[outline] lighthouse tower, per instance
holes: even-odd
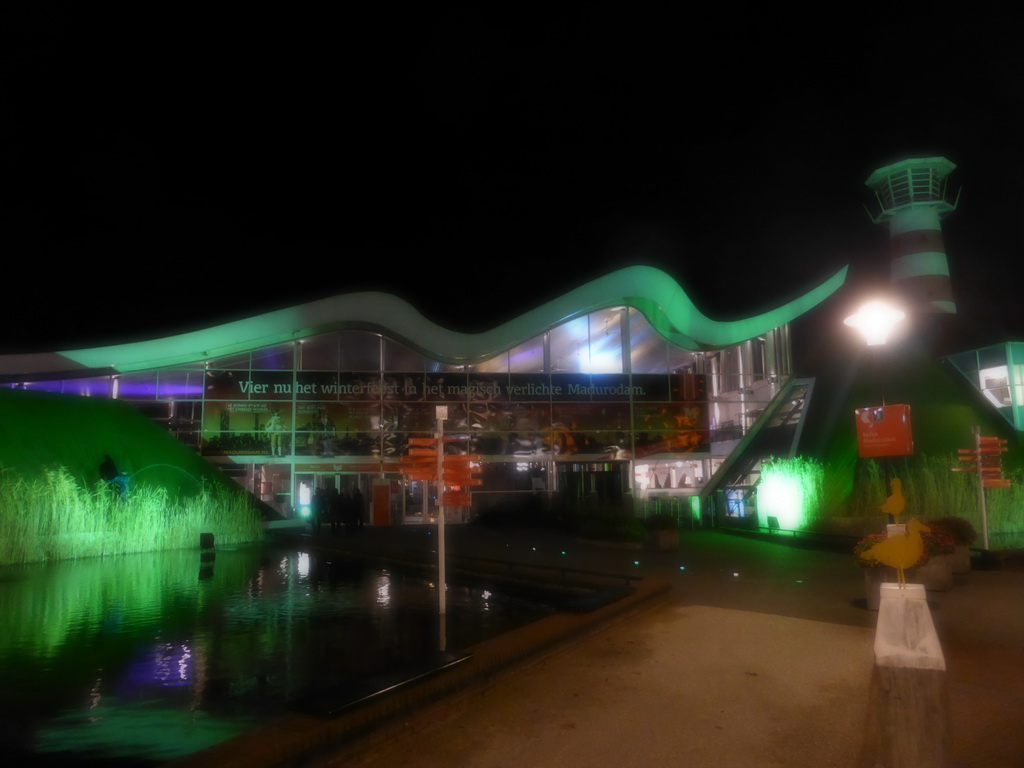
[[[865,183],[875,192],[881,211],[873,220],[877,223],[888,221],[890,233],[891,283],[912,313],[956,314],[956,307],[953,299],[947,260],[941,232],[940,219],[956,208],[956,201],[950,203],[947,198],[946,177],[957,167],[945,157],[909,159],[875,170]]]

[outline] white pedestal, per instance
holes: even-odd
[[[923,584],[880,584],[880,606],[874,646],[875,662],[869,698],[869,713],[861,764],[873,766],[904,766],[908,768],[946,768],[949,764],[948,696],[943,655],[929,610]]]

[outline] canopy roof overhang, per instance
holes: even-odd
[[[846,281],[847,266],[794,301],[749,318],[731,321],[715,321],[700,312],[675,279],[659,269],[634,265],[594,280],[490,330],[472,334],[449,330],[428,320],[409,303],[393,295],[377,291],[345,294],[192,332],[151,340],[85,349],[0,357],[0,376],[9,380],[20,375],[37,377],[47,373],[84,375],[88,372],[125,373],[196,363],[342,329],[374,330],[402,342],[432,359],[455,365],[471,365],[487,360],[563,323],[594,311],[616,306],[630,306],[641,312],[660,334],[674,345],[693,350],[719,348],[750,339],[793,320],[831,296]]]

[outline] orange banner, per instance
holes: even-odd
[[[900,404],[856,409],[855,414],[859,456],[865,458],[912,455],[914,451],[909,405]]]

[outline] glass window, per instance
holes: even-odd
[[[977,352],[973,351],[955,354],[949,358],[955,367],[962,373],[966,375],[978,369]]]
[[[623,372],[622,361],[622,323],[624,312],[620,307],[593,312],[589,316],[589,360],[587,372],[594,373],[619,373]]]
[[[751,365],[749,370],[750,378],[755,381],[763,380],[766,376],[766,343],[764,338],[759,337],[746,342],[749,346],[751,359],[750,360]]]
[[[1011,382],[1012,390],[1012,397],[1016,406],[1024,405],[1024,365],[1014,365],[1012,369],[1013,371],[1013,381]]]
[[[436,362],[396,341],[384,338],[384,370],[389,371],[419,372],[435,370]]]
[[[988,400],[998,407],[1011,405],[1009,383],[1009,376],[1008,367],[1003,365],[979,371],[979,382],[983,393]]]
[[[117,377],[117,398],[126,400],[139,399],[155,399],[157,392],[157,372],[152,372],[122,375]]]
[[[634,309],[630,309],[629,313],[631,352],[631,368],[633,373],[643,374],[654,373],[664,373],[667,369],[667,353],[668,342],[657,332],[644,315]]]
[[[42,391],[54,393],[59,393],[63,392],[64,380],[54,380],[50,381],[36,381],[26,382],[22,384],[21,388],[25,390],[36,391]]]
[[[545,372],[545,362],[544,349],[545,337],[541,335],[525,342],[511,349],[508,356],[508,368],[510,373],[540,373]]]
[[[507,373],[509,370],[509,352],[504,352],[488,360],[468,367],[471,372],[482,373]]]
[[[252,352],[252,369],[275,370],[289,370],[293,369],[294,345],[290,342]]]
[[[64,381],[63,393],[83,396],[102,397],[109,397],[111,392],[111,377],[92,377],[94,378],[70,379]]]
[[[381,335],[366,331],[352,331],[343,331],[338,334],[340,353],[339,371],[381,371]]]
[[[670,343],[667,344],[668,360],[668,370],[673,372],[692,373],[700,373],[704,372],[697,362],[697,353],[681,348]]]
[[[445,373],[455,373],[459,372],[464,373],[471,367],[464,364],[454,364],[435,361],[428,362],[428,372]]]
[[[552,329],[549,334],[551,368],[552,372],[569,373],[588,372],[590,363],[589,344],[589,324],[587,315],[565,323]]]
[[[339,341],[337,333],[328,333],[306,338],[300,342],[299,355],[299,365],[301,370],[316,370],[339,371]]]
[[[250,369],[250,353],[244,353],[218,358],[208,361],[207,367],[219,369]]]
[[[721,391],[727,392],[739,390],[741,388],[740,367],[741,364],[739,348],[734,346],[723,349],[719,355],[721,380],[720,381]]]
[[[1005,345],[999,345],[985,348],[978,350],[979,368],[984,369],[1005,365],[1007,362]]]
[[[158,397],[165,400],[198,399],[203,398],[203,389],[205,377],[205,373],[201,371],[173,369],[159,372],[158,385]]]

